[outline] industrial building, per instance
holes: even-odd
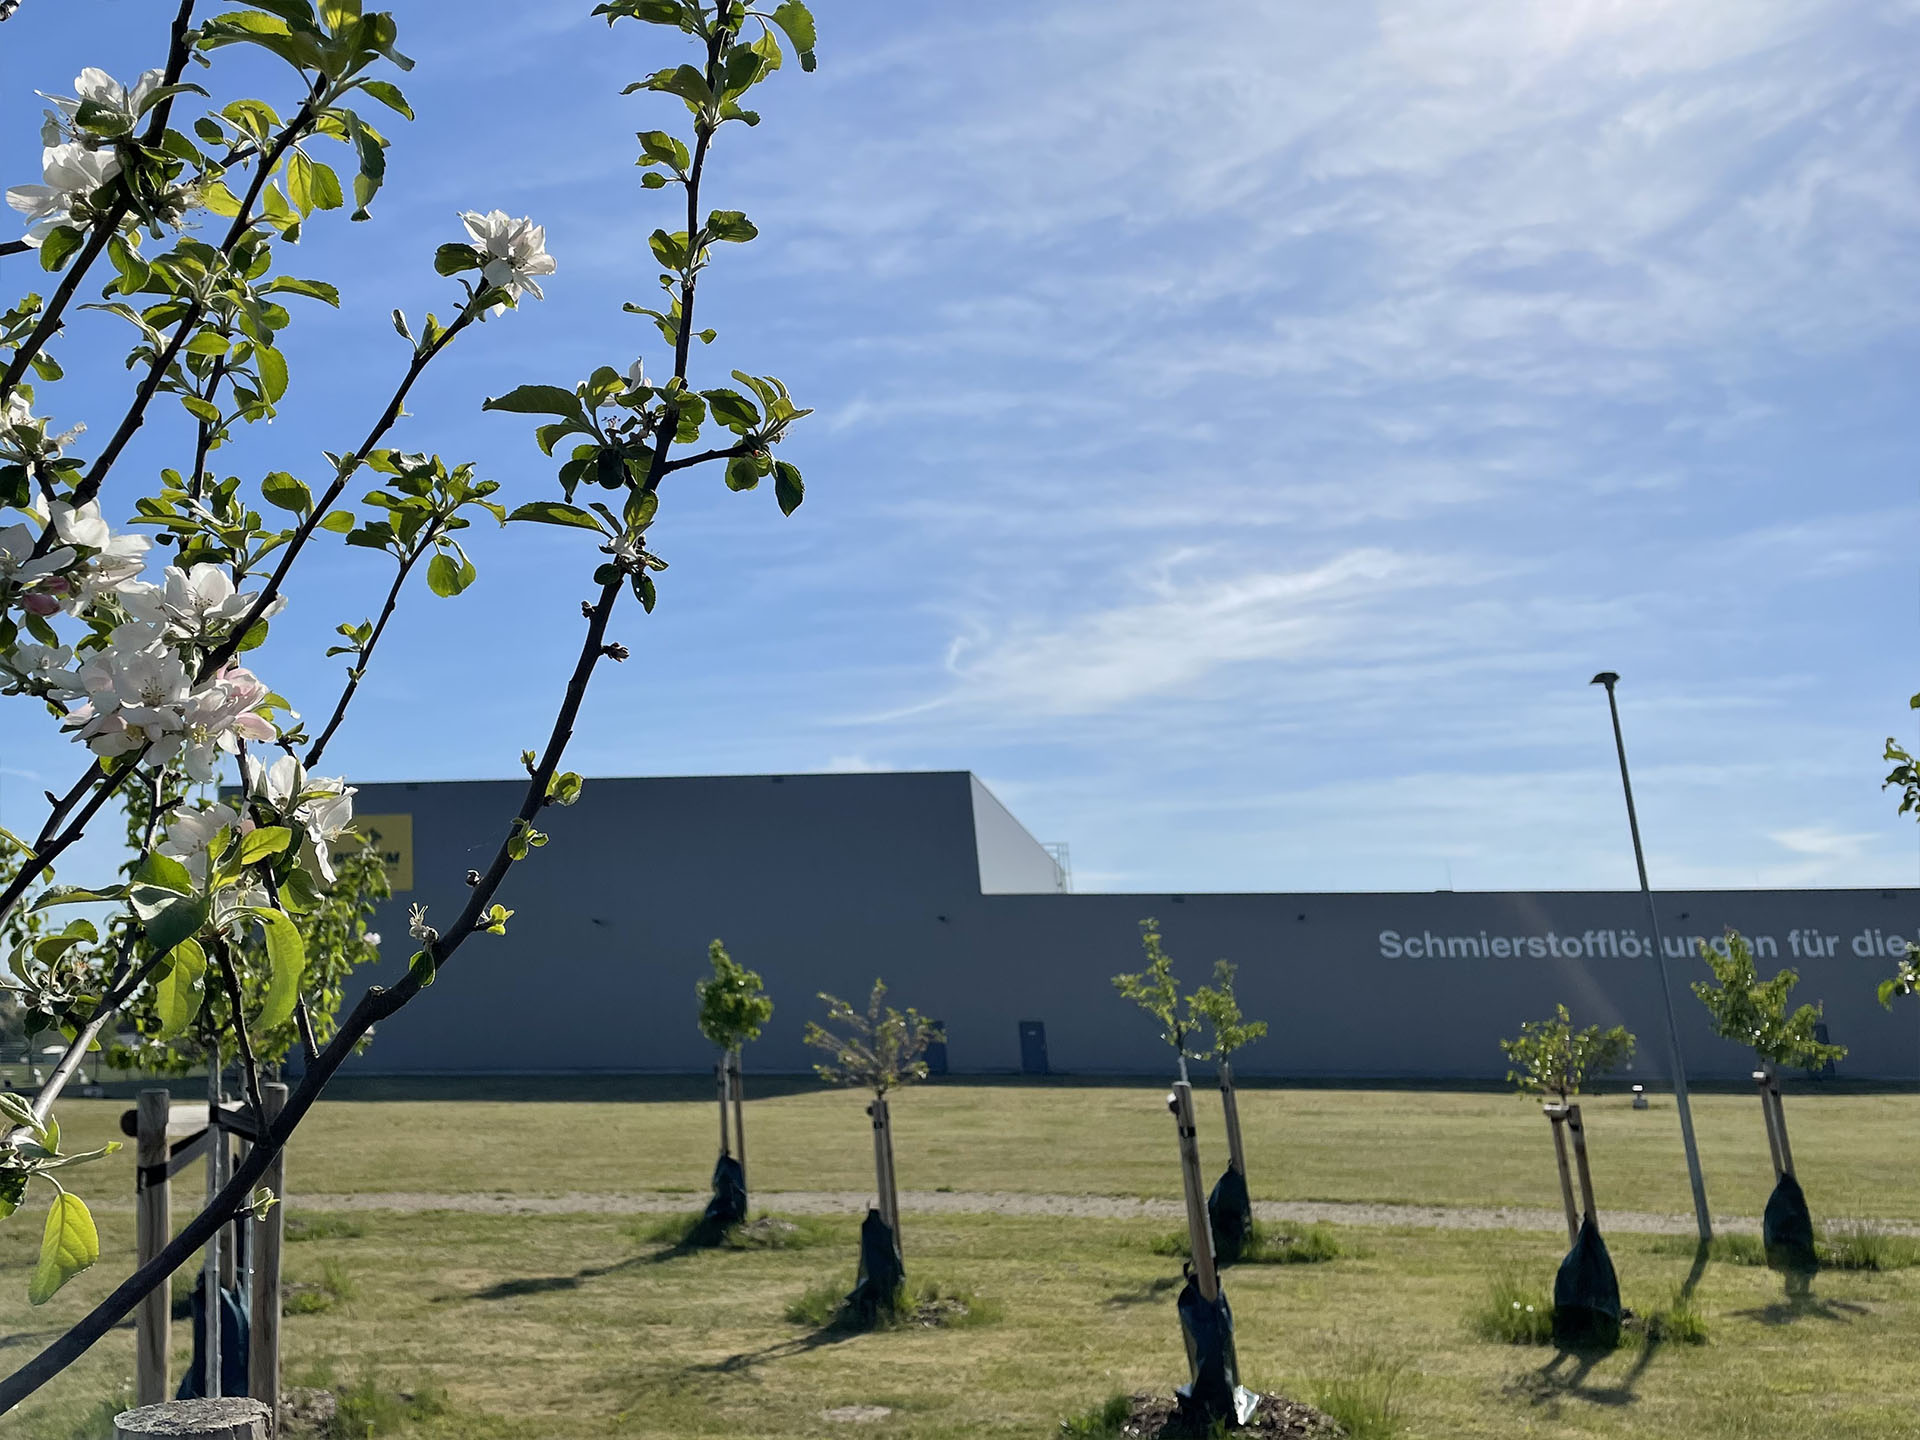
[[[695,1028],[694,988],[713,937],[763,976],[777,1011],[747,1060],[755,1072],[804,1072],[812,1061],[800,1038],[823,990],[859,1002],[882,976],[895,1002],[944,1021],[952,1073],[1166,1074],[1169,1058],[1152,1022],[1113,992],[1111,976],[1141,967],[1137,922],[1155,916],[1187,987],[1203,982],[1219,956],[1236,962],[1243,1006],[1272,1029],[1236,1066],[1246,1075],[1333,1078],[1499,1079],[1506,1067],[1497,1041],[1566,1002],[1578,1023],[1624,1023],[1641,1038],[1636,1077],[1657,1084],[1665,1074],[1664,1022],[1643,901],[1638,892],[1233,894],[1073,893],[1061,866],[970,772],[592,779],[576,806],[547,809],[540,823],[552,841],[516,867],[499,898],[515,911],[506,937],[475,936],[429,992],[384,1026],[356,1066],[362,1073],[665,1072],[704,1070],[714,1058]],[[1908,889],[1663,892],[1656,899],[1690,1073],[1739,1080],[1751,1069],[1751,1054],[1712,1035],[1687,982],[1707,975],[1693,944],[1732,924],[1755,941],[1763,973],[1792,964],[1803,977],[1795,999],[1824,1002],[1830,1036],[1852,1050],[1836,1073],[1853,1079],[1920,1079],[1920,1015],[1912,1004],[1882,1009],[1873,991],[1920,928],[1920,890]],[[421,903],[444,926],[465,903],[467,870],[486,866],[524,789],[519,781],[363,785],[355,807],[386,856],[396,892],[377,920],[386,953],[375,979],[398,977],[407,961],[408,908]]]

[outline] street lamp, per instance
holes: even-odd
[[[1615,690],[1620,675],[1613,672],[1601,672],[1590,683],[1604,686],[1607,694],[1640,885],[1647,911],[1664,1008],[1672,1074],[1700,1241],[1711,1241],[1712,1227],[1694,1131],[1685,1068],[1679,1040],[1661,934],[1649,882],[1635,810]]]

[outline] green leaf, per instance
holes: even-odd
[[[741,212],[730,210],[716,210],[709,214],[705,229],[714,240],[736,243],[743,243],[753,240],[759,233],[756,226]]]
[[[312,509],[312,496],[306,484],[297,478],[284,472],[272,472],[263,479],[261,487],[263,497],[272,505],[296,514],[305,515]]]
[[[584,420],[579,398],[573,391],[550,385],[529,384],[518,387],[502,396],[489,398],[483,402],[482,410],[530,414],[549,414]]]
[[[775,479],[776,499],[783,513],[790,516],[804,500],[804,487],[801,473],[797,467],[785,461],[776,461],[773,468]]]
[[[40,247],[40,262],[44,270],[55,273],[62,268],[68,258],[84,244],[84,237],[77,228],[62,225],[56,228],[44,238]]]
[[[736,433],[743,434],[759,424],[761,418],[758,409],[747,399],[731,389],[721,388],[701,392],[708,402],[714,419]]]
[[[390,108],[410,120],[415,119],[414,112],[398,87],[389,82],[378,80],[370,80],[363,83],[361,87],[368,94]]]
[[[785,32],[799,54],[803,70],[810,73],[815,69],[815,47],[817,39],[814,19],[808,7],[799,0],[786,0],[772,11],[772,20]]]
[[[108,258],[122,277],[118,287],[121,294],[131,294],[137,291],[146,283],[150,273],[150,267],[118,234],[108,241]]]
[[[263,1008],[255,1023],[256,1031],[269,1030],[285,1023],[292,1015],[299,993],[299,987],[305,967],[304,943],[298,928],[289,916],[278,910],[267,907],[250,907],[250,912],[261,924],[264,933],[270,972]]]
[[[326,282],[292,277],[278,277],[259,289],[259,294],[287,293],[300,295],[320,300],[335,308],[339,308],[340,298],[338,288]]]
[[[134,886],[154,887],[181,895],[195,894],[196,886],[190,871],[177,859],[152,851],[143,860],[133,879]]]
[[[29,907],[30,912],[65,904],[119,901],[126,894],[125,887],[116,886],[98,890],[72,885],[53,886]]]
[[[346,534],[354,528],[355,518],[351,511],[337,510],[328,513],[319,523],[318,528],[337,534]]]
[[[210,904],[203,897],[177,899],[160,905],[151,914],[141,916],[145,934],[153,949],[165,952],[173,949],[199,931],[207,919]],[[140,908],[139,890],[137,886],[130,897],[137,912]]]
[[[213,426],[219,426],[222,422],[222,416],[218,407],[196,395],[182,395],[179,400],[183,408],[196,419]]]
[[[736,456],[729,461],[725,473],[725,481],[729,489],[737,492],[750,490],[756,487],[759,482],[760,476],[757,466],[750,456]]]
[[[47,1217],[39,1260],[29,1283],[28,1296],[31,1305],[42,1305],[61,1289],[66,1282],[98,1261],[100,1253],[97,1231],[87,1205],[78,1197],[63,1191],[56,1196]]]
[[[302,152],[295,150],[287,157],[285,179],[287,196],[303,216],[310,214],[315,207],[313,175],[314,163]]]
[[[573,505],[550,501],[536,501],[521,505],[508,515],[508,521],[526,521],[587,529],[604,534],[605,530],[601,522],[589,512]]]
[[[249,866],[285,851],[292,842],[292,830],[284,826],[261,826],[249,832],[241,838],[239,850],[239,863],[243,866]]]
[[[475,247],[461,243],[447,243],[438,247],[435,254],[435,266],[437,273],[447,276],[482,268],[485,262],[484,258]]]
[[[284,355],[276,348],[260,344],[255,350],[255,361],[262,387],[262,392],[268,402],[273,403],[281,399],[286,392],[288,384],[288,370]]]
[[[471,584],[476,572],[470,561],[463,564],[446,552],[436,553],[428,565],[428,586],[437,596],[448,597],[458,595]]]
[[[197,941],[190,939],[183,941],[170,952],[165,967],[154,984],[154,1003],[162,1024],[156,1038],[164,1042],[182,1035],[197,1015],[204,999],[204,978],[207,964],[204,951]]]

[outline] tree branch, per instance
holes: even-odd
[[[750,454],[755,447],[748,442],[743,441],[729,447],[709,450],[667,462],[664,466],[664,473],[671,473],[715,460],[735,458]]]
[[[411,569],[431,547],[438,528],[430,524],[419,545],[402,562],[390,587],[378,620],[365,645],[357,651],[355,663],[349,668],[349,677],[322,732],[310,747],[304,762],[309,771],[316,765],[327,744],[342,722],[359,685],[371,656],[396,608],[399,595]]]
[[[222,974],[232,1011],[232,1027],[236,1036],[248,1098],[257,1125],[264,1127],[265,1111],[259,1083],[258,1069],[245,1023],[244,1000],[237,970],[233,962],[230,948],[224,938],[215,935],[212,942],[212,948]]]

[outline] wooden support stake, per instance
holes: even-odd
[[[1184,1079],[1176,1083],[1168,1099],[1168,1107],[1176,1121],[1189,1229],[1194,1280],[1203,1298],[1210,1303],[1219,1297],[1219,1285],[1201,1173],[1191,1084]]]
[[[1567,1126],[1572,1142],[1586,1218],[1597,1224],[1597,1213],[1581,1114],[1579,1104],[1568,1105]]]
[[[1778,1129],[1766,1072],[1762,1069],[1756,1069],[1752,1074],[1762,1106],[1772,1165],[1775,1172],[1776,1182],[1786,1173],[1782,1158],[1780,1134]]]
[[[1790,1176],[1796,1174],[1789,1142],[1784,1114],[1783,1098],[1775,1077],[1770,1073],[1768,1077],[1768,1092],[1778,1138],[1782,1174]]]
[[[1558,1174],[1570,1246],[1578,1239],[1579,1219],[1574,1193],[1566,1139],[1563,1128],[1566,1117],[1566,1107],[1548,1104],[1543,1106],[1543,1112],[1551,1122]]]
[[[115,1440],[227,1440],[271,1440],[269,1411],[256,1400],[235,1398],[171,1401],[125,1412],[115,1416]]]
[[[731,1155],[729,1132],[728,1102],[729,1098],[729,1073],[724,1055],[716,1066],[716,1072],[719,1106],[720,1138],[720,1155],[724,1157]]]
[[[1231,1166],[1244,1180],[1247,1174],[1237,1101],[1230,1062],[1223,1058],[1220,1062],[1218,1073]]]
[[[166,1089],[146,1089],[139,1092],[136,1128],[136,1269],[150,1262],[171,1238],[171,1223],[168,1127],[170,1096]],[[136,1308],[136,1398],[140,1405],[155,1405],[170,1395],[170,1291],[164,1283],[147,1292]]]
[[[731,1054],[731,1084],[733,1104],[735,1154],[741,1167],[743,1187],[745,1185],[746,1151],[744,1135],[743,1088],[741,1075],[740,1052],[737,1046]]]
[[[893,1231],[898,1245],[900,1232],[893,1150],[891,1139],[889,1106],[884,1096],[877,1096],[867,1109],[872,1121],[874,1136],[877,1208],[882,1218]]]
[[[281,1427],[280,1404],[281,1385],[280,1326],[282,1311],[282,1254],[285,1220],[285,1152],[283,1148],[269,1164],[260,1181],[278,1200],[262,1218],[251,1221],[250,1280],[249,1395],[267,1406],[270,1413],[269,1435],[279,1435]],[[265,1120],[270,1126],[284,1107],[289,1093],[284,1083],[269,1083],[260,1087]]]

